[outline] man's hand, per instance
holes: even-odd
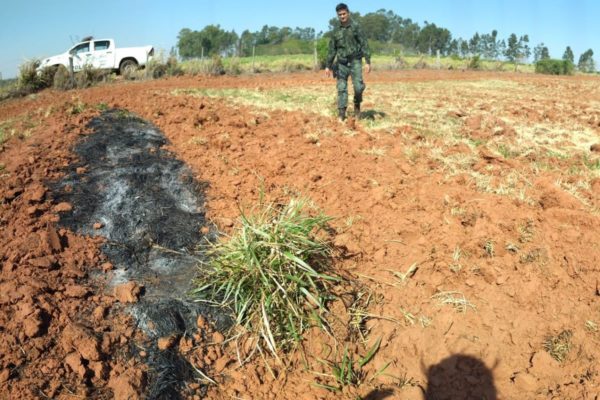
[[[332,72],[329,68],[325,68],[325,74],[327,78],[330,78],[332,74]]]
[[[365,64],[365,70],[366,74],[369,74],[371,69],[371,68],[370,64]]]

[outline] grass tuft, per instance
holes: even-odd
[[[50,85],[46,78],[47,78],[46,74],[38,74],[37,69],[40,63],[38,59],[32,59],[25,62],[19,66],[18,85],[19,88],[27,93],[32,93],[40,90]]]
[[[327,381],[327,383],[314,383],[314,386],[326,389],[332,392],[341,392],[343,388],[349,386],[358,387],[365,381],[366,375],[363,367],[370,362],[379,349],[381,344],[381,338],[378,338],[366,355],[355,361],[347,346],[344,349],[341,360],[330,361],[318,360],[330,370],[330,374],[317,374]],[[383,366],[380,370],[376,372],[370,380],[374,379],[385,371],[389,365],[389,363]]]
[[[573,334],[571,330],[565,330],[556,336],[551,336],[547,337],[543,344],[544,348],[555,360],[559,362],[563,362],[566,358],[571,348],[571,340]]]
[[[222,240],[211,247],[209,261],[202,267],[195,283],[197,288],[192,292],[201,300],[233,310],[237,324],[243,328],[244,332],[256,338],[257,347],[267,349],[276,356],[278,352],[287,350],[301,339],[303,332],[314,324],[326,329],[327,302],[334,297],[329,289],[341,279],[331,274],[325,274],[331,258],[331,247],[324,238],[326,224],[332,219],[324,215],[305,199],[291,199],[287,205],[264,204],[249,214],[242,213],[234,233],[229,239]]]
[[[599,331],[599,328],[597,323],[591,320],[587,320],[585,323],[585,328],[588,332],[595,333]]]
[[[86,63],[80,71],[76,73],[74,77],[75,81],[75,86],[78,88],[88,88],[94,86],[99,83],[103,83],[113,81],[114,77],[110,70],[100,69],[94,68],[90,65]]]
[[[440,305],[450,305],[458,312],[465,313],[468,308],[476,309],[476,306],[469,302],[461,292],[455,291],[446,291],[435,294],[432,298],[438,300]]]
[[[487,257],[492,258],[495,256],[495,248],[494,241],[491,239],[487,239],[483,247],[484,250]]]

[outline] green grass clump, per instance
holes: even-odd
[[[468,63],[468,69],[477,70],[481,69],[482,67],[482,65],[481,60],[479,55],[474,55],[470,60]]]
[[[535,62],[535,72],[540,74],[561,75],[572,75],[575,67],[573,63],[567,60],[546,59]]]
[[[247,216],[243,212],[232,236],[215,244],[209,252],[210,259],[200,270],[193,293],[199,300],[230,308],[233,312],[237,323],[245,332],[256,338],[257,348],[265,348],[275,355],[281,350],[287,350],[301,339],[303,333],[309,326],[318,325],[326,328],[326,303],[333,298],[330,287],[341,280],[337,276],[323,273],[328,269],[332,247],[323,239],[326,225],[331,219],[316,209],[314,205],[303,199],[291,199],[287,205],[265,204]]]
[[[332,361],[318,360],[322,363],[331,371],[327,374],[316,373],[321,377],[326,379],[327,383],[314,383],[315,386],[323,388],[333,392],[341,392],[345,387],[350,386],[358,387],[365,381],[366,375],[363,367],[370,362],[379,349],[381,342],[381,338],[379,338],[364,357],[356,360],[348,350],[347,345],[344,349],[341,360]],[[385,365],[370,378],[371,381],[383,373],[390,363]]]
[[[600,171],[600,158],[593,159],[587,155],[584,155],[582,160],[584,165],[590,170],[593,171]]]

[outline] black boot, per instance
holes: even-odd
[[[354,103],[354,114],[355,118],[360,119],[361,109],[360,103]]]
[[[338,115],[340,120],[343,121],[346,119],[346,108],[339,108],[339,113]]]

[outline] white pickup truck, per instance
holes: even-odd
[[[39,65],[38,70],[48,67],[57,67],[61,65],[70,68],[70,57],[73,61],[73,69],[75,72],[80,70],[86,65],[99,69],[106,69],[117,70],[122,74],[129,70],[133,70],[145,66],[154,54],[154,50],[152,46],[133,47],[123,48],[116,48],[113,39],[94,39],[91,37],[85,37],[83,41],[75,45],[66,52],[58,55],[43,59]]]

